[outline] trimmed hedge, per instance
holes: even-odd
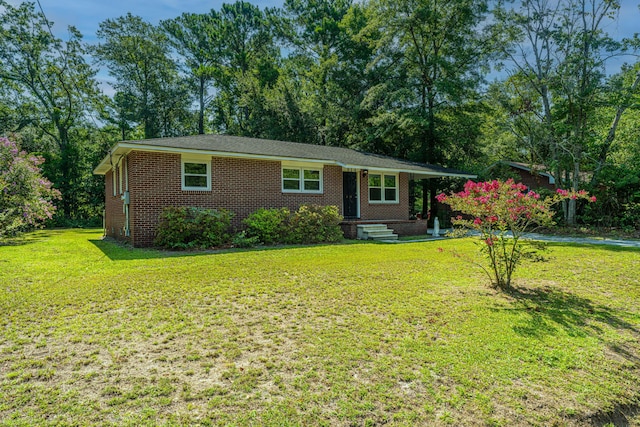
[[[246,236],[250,237],[257,238],[260,243],[270,245],[270,244],[283,243],[288,233],[288,219],[290,215],[290,210],[286,208],[274,209],[267,209],[261,208],[251,214],[243,220]]]
[[[297,211],[292,213],[287,208],[271,209],[259,209],[243,220],[246,229],[234,237],[230,234],[232,213],[223,209],[218,210],[193,207],[168,207],[163,209],[154,242],[157,247],[173,249],[211,248],[231,244],[238,247],[249,247],[259,243],[268,245],[288,243],[301,244],[339,242],[344,236],[339,224],[343,220],[336,206],[302,205]]]
[[[223,209],[218,210],[193,207],[167,207],[162,210],[154,244],[160,247],[174,249],[209,248],[227,244],[231,242],[230,224],[233,213]]]
[[[243,222],[246,228],[245,232],[247,236],[256,238],[263,244],[294,243],[327,243],[340,241],[343,237],[343,233],[339,225],[343,218],[339,213],[338,206],[302,205],[296,212],[292,213],[286,208],[272,209],[260,209],[247,217]]]
[[[288,243],[312,243],[339,242],[344,236],[342,230],[339,224],[343,218],[339,213],[338,207],[334,206],[306,205],[302,205],[298,210],[289,217],[289,221],[288,234],[285,240]]]

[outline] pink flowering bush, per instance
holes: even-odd
[[[41,157],[30,155],[20,149],[18,144],[4,137],[0,137],[0,240],[9,236],[13,236],[42,224],[46,219],[50,219],[55,209],[52,200],[61,197],[58,190],[52,189],[51,184],[48,180],[42,177],[39,166],[44,161]]]
[[[586,199],[593,202],[596,197],[589,197],[586,191],[577,192],[560,189],[551,197],[543,198],[534,191],[528,191],[526,186],[510,179],[504,182],[498,180],[477,183],[470,181],[466,183],[463,191],[449,195],[441,194],[437,197],[438,201],[450,205],[453,211],[463,214],[451,219],[456,229],[453,234],[464,235],[471,229],[478,234],[481,250],[486,256],[489,262],[489,267],[479,264],[488,275],[494,287],[504,290],[510,288],[512,275],[517,265],[532,246],[532,242],[520,240],[526,232],[530,231],[536,226],[548,226],[553,224],[553,213],[550,206],[567,199]]]

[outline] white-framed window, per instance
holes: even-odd
[[[119,161],[117,171],[118,169],[118,194],[122,194],[123,192],[123,166],[122,161]]]
[[[369,202],[374,203],[398,203],[398,175],[394,174],[385,174],[369,173],[368,176],[369,198]]]
[[[300,166],[283,164],[282,171],[282,191],[285,192],[308,193],[322,193],[323,189],[322,180],[322,167],[314,166]]]
[[[124,189],[123,193],[124,195],[124,192],[129,191],[128,174],[128,160],[126,156],[123,159],[122,167],[123,177],[123,183],[124,181],[123,188]]]
[[[181,164],[181,184],[182,190],[191,191],[211,191],[211,160],[207,157],[194,158],[182,157]]]
[[[112,168],[112,192],[114,197],[117,196],[117,166],[116,166]]]

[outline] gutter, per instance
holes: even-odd
[[[109,170],[102,171],[104,165],[106,165],[108,159],[122,149],[123,153],[119,156],[121,157],[134,150],[149,152],[159,152],[179,154],[193,154],[218,157],[233,158],[240,158],[261,160],[284,161],[296,162],[315,163],[326,165],[334,165],[343,166],[338,162],[333,160],[313,159],[307,159],[296,157],[276,156],[268,155],[224,152],[209,150],[203,150],[182,148],[178,149],[170,147],[156,147],[144,146],[133,144],[117,144],[111,151],[92,172],[97,175],[104,175]]]
[[[416,169],[379,167],[374,165],[363,165],[349,164],[334,160],[322,159],[310,159],[295,157],[280,156],[231,152],[223,152],[219,151],[169,147],[161,147],[137,144],[123,143],[119,143],[111,149],[109,153],[92,172],[97,175],[104,175],[110,168],[108,165],[110,157],[118,155],[121,157],[134,150],[150,152],[159,152],[179,154],[187,154],[208,155],[217,157],[232,158],[239,158],[263,160],[314,163],[326,165],[335,165],[347,169],[366,169],[383,172],[406,173],[423,176],[425,179],[439,177],[477,178],[477,175],[469,174],[460,174],[448,172],[440,172]]]

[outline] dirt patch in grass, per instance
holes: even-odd
[[[635,397],[634,402],[617,404],[612,408],[604,410],[600,410],[581,419],[578,422],[595,426],[626,426],[637,425],[640,421],[640,395]]]

